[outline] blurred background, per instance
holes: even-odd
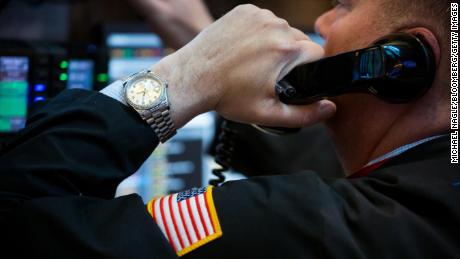
[[[5,145],[26,124],[27,118],[38,107],[63,90],[76,88],[91,90],[99,90],[114,81],[151,66],[164,56],[187,42],[171,42],[169,38],[187,39],[188,35],[181,35],[181,30],[170,31],[167,40],[163,28],[170,28],[167,20],[157,20],[159,14],[134,6],[146,0],[0,0],[0,145]],[[211,143],[215,136],[216,118],[215,114],[203,114],[192,121],[180,131],[178,135],[166,144],[159,147],[145,163],[139,171],[119,186],[118,195],[137,192],[146,200],[158,195],[179,191],[193,187],[206,185],[211,176],[211,170],[215,165],[214,160],[207,152]],[[330,0],[265,0],[249,1],[227,0],[206,0],[205,4],[213,18],[218,18],[239,4],[249,3],[272,10],[276,15],[285,19],[293,26],[314,37],[314,20],[322,13],[332,7]],[[179,14],[186,21],[189,13],[183,12]],[[229,179],[243,177],[236,174]]]

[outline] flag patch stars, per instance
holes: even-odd
[[[222,236],[222,232],[214,204],[212,194],[212,186],[201,188],[195,188],[183,192],[154,199],[147,204],[148,211],[163,233],[178,256],[181,256],[198,248]]]

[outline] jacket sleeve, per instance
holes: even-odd
[[[184,258],[239,258],[287,258],[294,259],[329,258],[458,258],[460,252],[458,248],[458,236],[454,238],[456,231],[451,227],[457,225],[458,220],[447,219],[453,214],[453,207],[448,207],[446,200],[457,204],[459,192],[450,187],[451,182],[443,179],[426,182],[426,188],[420,189],[420,174],[415,174],[410,180],[404,180],[397,176],[409,172],[406,167],[404,171],[391,169],[394,173],[384,172],[375,172],[373,177],[365,177],[358,179],[323,179],[313,172],[305,172],[289,175],[258,177],[248,180],[230,182],[213,191],[214,201],[223,236],[185,255]],[[438,194],[450,189],[448,196]],[[435,200],[436,195],[444,198]]]
[[[28,126],[0,153],[0,224],[2,224],[2,245],[15,252],[17,258],[29,255],[33,255],[45,258],[80,258],[94,255],[98,257],[123,258],[133,257],[140,258],[152,257],[161,258],[170,258],[174,256],[158,228],[152,221],[141,199],[136,195],[113,199],[117,185],[137,170],[158,144],[158,140],[149,126],[141,120],[134,110],[100,93],[77,90],[70,90],[62,93],[30,118]]]

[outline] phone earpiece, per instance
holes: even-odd
[[[421,39],[413,35],[405,33],[396,33],[384,37],[378,40],[370,47],[327,58],[297,67],[277,84],[275,90],[280,100],[287,104],[308,104],[326,98],[352,92],[363,92],[372,94],[390,103],[403,103],[412,101],[425,93],[433,82],[435,74],[435,60],[430,46]]]
[[[378,40],[370,47],[322,59],[318,61],[296,67],[284,78],[276,84],[275,91],[282,102],[288,104],[309,104],[325,98],[353,92],[362,92],[372,94],[389,103],[405,103],[413,101],[424,94],[432,84],[435,76],[436,69],[434,55],[430,46],[422,39],[414,35],[406,33],[394,33],[386,36]],[[264,131],[279,135],[294,133],[296,129],[287,129],[256,126]]]

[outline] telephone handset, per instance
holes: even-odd
[[[372,94],[390,103],[402,103],[409,102],[424,94],[433,82],[435,74],[435,65],[434,56],[430,46],[421,39],[414,35],[406,33],[398,33],[388,35],[378,40],[370,47],[322,59],[315,62],[299,66],[294,69],[276,85],[275,90],[280,100],[287,104],[308,104],[326,98],[352,92],[362,92]]]
[[[284,103],[297,105],[308,104],[326,98],[352,92],[362,92],[372,94],[387,102],[394,103],[404,103],[412,101],[421,96],[427,91],[433,82],[436,70],[433,52],[428,44],[416,36],[405,33],[398,33],[388,35],[378,40],[370,47],[322,59],[318,61],[296,67],[276,85],[275,89],[279,99]],[[210,183],[217,186],[224,181],[223,171],[231,167],[229,150],[234,148],[219,144],[216,153],[216,161],[222,165],[222,169],[215,169],[213,173],[219,178]],[[294,133],[301,129],[272,128],[253,125],[264,132],[280,135]],[[239,133],[231,130],[230,124],[224,123],[222,127],[222,133],[219,138],[231,144],[231,136]]]

